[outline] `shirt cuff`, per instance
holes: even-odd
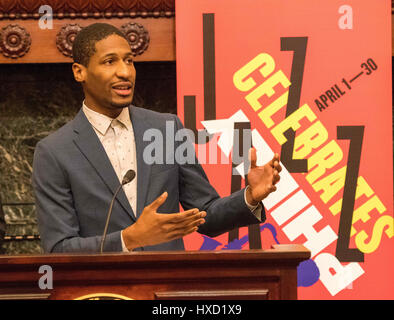
[[[262,207],[262,203],[260,202],[256,205],[255,206],[248,203],[246,195],[247,190],[249,187],[248,185],[245,189],[244,193],[244,197],[245,203],[249,209],[255,216],[259,221],[262,221],[261,217]]]
[[[121,240],[122,248],[122,252],[130,252],[127,248],[124,242],[122,232],[124,231],[122,230],[120,234],[121,234]]]

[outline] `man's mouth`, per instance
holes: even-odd
[[[125,97],[131,95],[132,91],[132,84],[129,82],[121,82],[123,83],[118,83],[113,85],[112,88],[114,92],[120,96]]]

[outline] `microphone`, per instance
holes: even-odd
[[[129,183],[130,182],[135,178],[136,174],[134,170],[130,169],[131,170],[128,170],[123,178],[121,185],[122,186]]]
[[[113,205],[116,197],[122,186],[130,182],[135,178],[136,174],[134,170],[130,169],[131,170],[128,170],[123,178],[121,183],[114,194],[114,195],[111,202],[107,216],[106,222],[103,234],[101,241],[100,249],[100,253],[103,253],[103,250],[107,232],[108,227],[110,219],[112,212]]]

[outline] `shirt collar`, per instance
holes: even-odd
[[[94,128],[98,131],[103,135],[105,135],[111,123],[114,119],[111,118],[103,114],[97,112],[93,110],[86,106],[84,101],[82,107],[85,114],[88,120]],[[132,129],[132,125],[130,119],[129,108],[123,108],[121,112],[116,119],[127,129]]]

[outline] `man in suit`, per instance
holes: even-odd
[[[85,96],[83,106],[75,118],[57,131],[39,142],[36,146],[33,165],[33,184],[35,192],[37,216],[43,248],[47,252],[99,252],[101,237],[105,224],[109,203],[126,172],[132,168],[136,173],[136,178],[121,190],[114,204],[104,251],[157,250],[184,250],[183,237],[195,231],[211,236],[215,236],[238,227],[260,223],[266,219],[261,200],[274,190],[279,178],[280,169],[278,154],[266,166],[256,167],[256,151],[251,149],[251,168],[248,175],[249,187],[222,199],[210,184],[202,168],[197,162],[182,164],[171,161],[149,164],[144,151],[151,141],[145,141],[144,134],[153,129],[165,136],[169,126],[176,132],[184,127],[175,115],[158,113],[131,105],[136,75],[130,45],[122,33],[111,25],[97,23],[84,28],[75,39],[73,47],[73,71],[76,81],[81,83]],[[181,142],[173,140],[169,145],[163,140],[163,154],[174,144],[174,151]],[[179,202],[186,211],[179,212]]]

